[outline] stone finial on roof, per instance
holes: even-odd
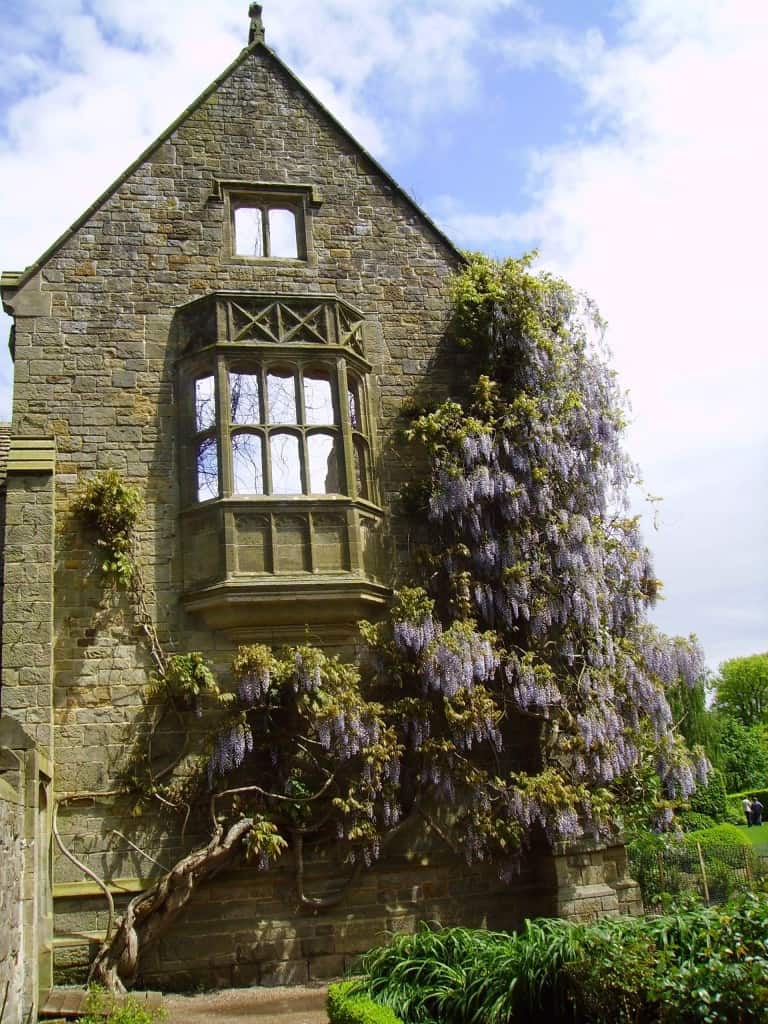
[[[264,42],[265,36],[262,18],[262,5],[257,3],[251,3],[249,8],[250,26],[248,43],[250,45],[256,42]]]

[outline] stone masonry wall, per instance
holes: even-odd
[[[50,775],[50,765],[39,754],[31,737],[11,718],[4,714],[0,721],[0,1019],[3,1024],[20,1024],[36,1018],[39,990],[49,987],[52,981],[51,900],[49,877],[49,859],[50,823],[47,816]]]
[[[24,987],[25,975],[23,923],[24,845],[24,798],[19,786],[18,766],[11,752],[0,750],[0,842],[0,951],[0,1006],[3,1012],[0,1019],[9,1024],[21,1023],[24,1006]]]
[[[622,914],[639,915],[644,911],[639,885],[630,878],[625,845],[608,846],[598,843],[583,840],[557,849],[552,861],[556,882],[552,888],[555,897],[554,914],[574,921],[589,922],[601,917]]]
[[[54,488],[52,472],[30,473],[10,472],[7,479],[5,499],[5,519],[8,538],[4,550],[3,655],[3,711],[19,720],[44,754],[51,757],[53,745],[53,602]]]
[[[399,857],[379,865],[355,882],[338,908],[318,914],[298,910],[290,860],[263,875],[249,868],[223,877],[202,889],[173,930],[144,958],[140,982],[142,986],[192,990],[198,987],[298,984],[337,977],[353,966],[358,955],[400,931],[413,931],[420,921],[502,929],[522,924],[524,917],[546,911],[542,890],[531,870],[519,879],[512,888],[501,883],[493,869],[468,870],[454,858],[437,857],[421,868]],[[61,900],[60,921],[73,930],[97,912],[103,922],[104,901],[95,896]],[[307,892],[322,897],[336,891],[350,870],[331,864],[313,864],[307,875]],[[88,948],[74,944],[60,949],[58,959],[62,978],[81,981],[86,972]]]

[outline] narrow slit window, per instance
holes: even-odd
[[[299,451],[299,440],[294,434],[277,433],[270,436],[270,451],[272,482],[272,494],[295,495],[302,493],[301,467]]]
[[[340,481],[338,449],[335,437],[329,434],[316,433],[310,435],[307,439],[309,490],[310,494],[340,494],[339,479]]]
[[[356,488],[358,496],[365,499],[369,499],[367,455],[366,444],[360,439],[355,437],[354,446],[354,455]]]
[[[237,255],[260,257],[265,256],[264,235],[264,219],[262,210],[258,207],[241,206],[235,209],[234,214],[235,242],[235,251]]]
[[[260,495],[264,494],[262,440],[259,435],[248,433],[240,433],[232,435],[232,453],[233,485],[234,493],[238,495]]]
[[[359,386],[355,380],[348,380],[348,406],[350,422],[353,429],[358,430],[362,430],[362,420],[360,410]]]
[[[216,414],[214,377],[210,375],[202,378],[198,378],[195,382],[195,428],[198,433],[212,428],[215,424]]]

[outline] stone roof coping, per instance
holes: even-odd
[[[56,447],[54,438],[23,438],[10,438],[10,447],[7,458],[7,473],[15,472],[24,473],[52,473],[55,469]]]

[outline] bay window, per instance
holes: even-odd
[[[362,314],[338,300],[324,297],[272,297],[219,293],[182,308],[178,327],[187,344],[179,365],[185,603],[216,627],[258,625],[270,614],[288,627],[312,620],[367,615],[371,605],[382,605],[389,591],[380,583],[382,515],[373,474],[370,367],[364,356]]]

